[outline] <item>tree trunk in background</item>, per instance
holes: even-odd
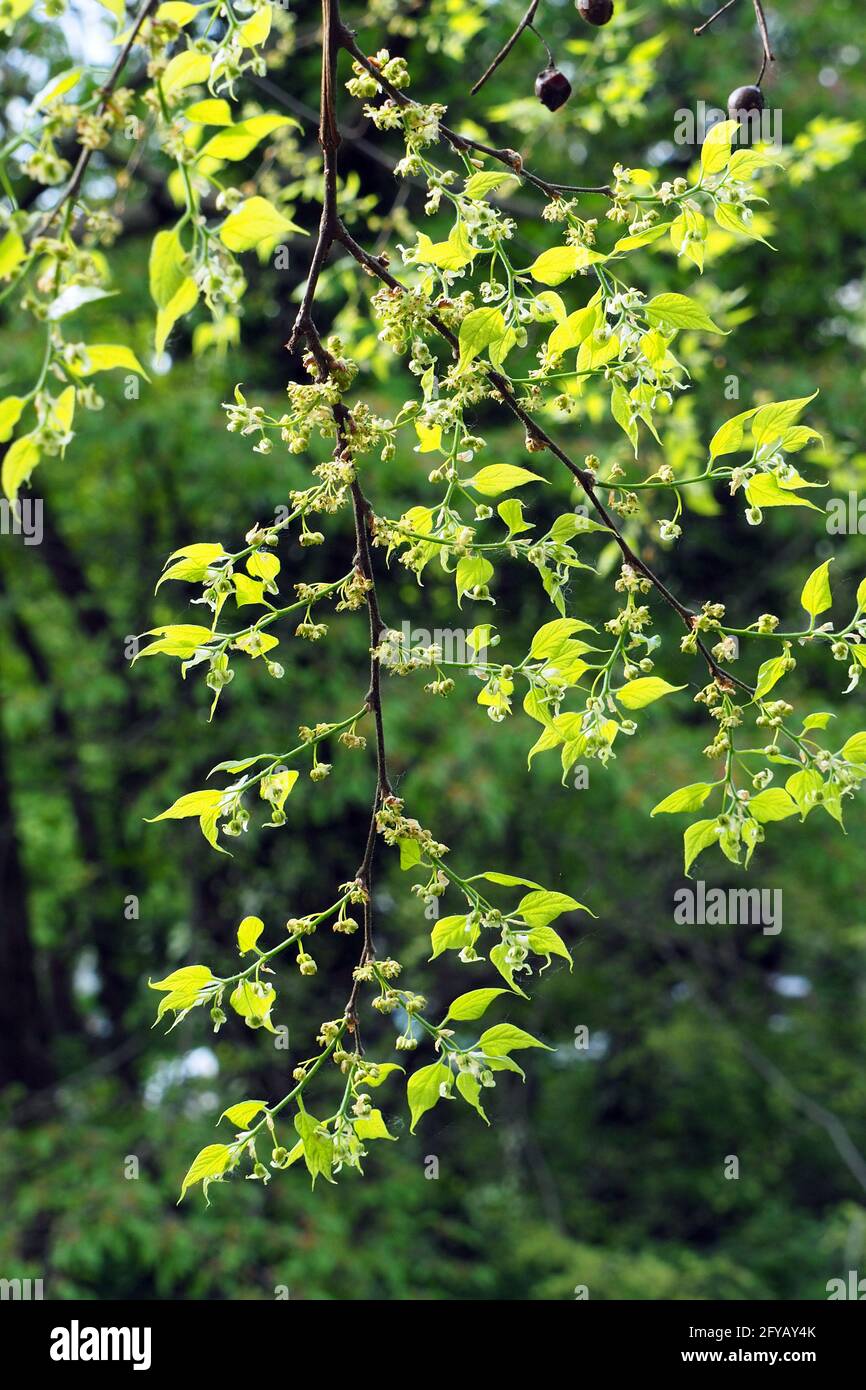
[[[0,1035],[4,1039],[0,1057],[0,1087],[16,1082],[29,1089],[44,1087],[54,1078],[50,1055],[51,1026],[44,1014],[40,996],[30,932],[26,879],[21,859],[7,767],[7,748],[0,728],[0,982]]]

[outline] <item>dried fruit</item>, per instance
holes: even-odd
[[[737,119],[741,114],[756,111],[761,112],[764,108],[764,97],[760,87],[752,85],[746,85],[733,90],[728,99],[728,112],[730,119]]]
[[[571,95],[572,89],[570,82],[555,66],[551,66],[538,73],[535,84],[535,94],[545,107],[551,111],[555,111],[565,104]]]
[[[577,0],[577,8],[581,18],[594,25],[599,26],[607,24],[612,17],[614,10],[613,0]]]

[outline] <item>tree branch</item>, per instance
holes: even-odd
[[[753,0],[755,15],[762,46],[762,64],[755,85],[760,86],[769,64],[775,61],[775,56],[771,47],[767,23],[762,0]],[[694,29],[694,35],[699,36],[708,30],[713,23],[735,4],[737,0],[728,0],[703,23]]]
[[[539,0],[531,0],[531,3],[514,31],[483,74],[471,88],[471,95],[476,95],[501,64],[507,57],[525,29],[531,27],[538,8]]]
[[[440,121],[438,130],[457,152],[462,153],[471,150],[496,160],[504,165],[516,176],[534,186],[551,198],[564,193],[596,194],[612,198],[613,191],[610,185],[587,186],[552,183],[534,174],[525,168],[522,156],[519,152],[509,148],[497,149],[485,143],[458,133]],[[412,107],[420,105],[391,84],[358,46],[351,30],[342,28],[342,45],[355,61],[373,76],[379,85],[396,104],[405,107]]]
[[[98,116],[103,115],[109,105],[112,94],[143,24],[156,4],[158,0],[143,0],[124,44],[114,64],[106,81],[100,89],[101,98],[97,111]],[[67,186],[58,201],[48,214],[45,228],[50,227],[65,204],[73,202],[77,196],[94,151],[92,147],[82,147],[76,164]]]
[[[676,612],[689,632],[693,632],[696,616],[675,595],[648,564],[631,548],[613,517],[596,492],[597,480],[591,472],[577,464],[517,400],[507,379],[493,367],[486,367],[487,375],[503,403],[522,424],[530,437],[550,451],[569,471],[582,488],[601,520],[610,530],[626,562],[645,577],[669,606]],[[383,258],[372,256],[363,249],[340,221],[336,236],[362,267],[391,288],[406,294],[406,287],[390,273]],[[722,668],[701,638],[697,638],[697,645],[713,677],[724,688],[730,690],[735,686],[752,695],[752,688],[736,676]],[[432,312],[426,316],[431,325],[448,343],[455,355],[459,355],[459,340],[437,315]]]

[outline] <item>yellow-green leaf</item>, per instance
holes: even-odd
[[[634,710],[639,709],[653,702],[666,695],[682,690],[686,686],[675,686],[658,677],[643,677],[628,682],[615,693],[621,704],[627,709]]]
[[[302,230],[265,198],[257,195],[246,200],[230,213],[219,229],[219,237],[228,249],[235,252],[247,251],[263,245],[268,247],[285,239],[288,234],[295,232],[303,234]]]
[[[806,581],[801,594],[801,604],[813,619],[832,606],[832,599],[829,581],[829,569],[832,559],[824,562],[815,569]]]
[[[241,922],[237,931],[237,938],[240,955],[246,954],[254,949],[259,938],[264,930],[264,924],[261,919],[255,916],[247,916]]]
[[[193,1161],[183,1180],[179,1201],[182,1200],[188,1188],[203,1180],[209,1180],[222,1175],[230,1162],[232,1150],[224,1144],[213,1144],[202,1149]]]

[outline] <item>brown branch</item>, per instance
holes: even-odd
[[[124,44],[114,64],[106,81],[100,89],[101,98],[97,111],[97,116],[102,116],[110,104],[111,96],[143,24],[156,4],[156,0],[143,0]],[[93,148],[82,146],[78,159],[68,184],[58,201],[49,213],[45,228],[50,227],[65,204],[76,198],[93,154]]]
[[[614,197],[611,185],[588,186],[553,183],[542,178],[526,169],[521,153],[509,148],[499,149],[459,133],[440,121],[439,128],[442,135],[459,154],[470,150],[483,154],[505,165],[512,174],[537,188],[551,199],[563,193],[596,194],[610,198]],[[389,83],[376,66],[358,46],[351,30],[342,28],[342,45],[355,61],[371,74],[382,89],[397,104],[403,107],[415,107],[419,104]]]
[[[321,273],[333,246],[338,240],[341,227],[337,203],[337,151],[341,142],[336,111],[336,70],[338,53],[344,45],[345,30],[339,14],[339,0],[322,0],[322,71],[319,140],[323,154],[323,203],[317,240],[305,289],[287,346],[293,352],[303,340],[313,358],[320,380],[332,375],[336,362],[322,341],[312,317],[312,306]],[[378,601],[368,531],[372,509],[356,476],[351,485],[355,533],[355,566],[367,583],[366,596],[370,642],[370,681],[365,703],[374,720],[376,747],[376,781],[366,845],[356,876],[364,892],[364,933],[359,967],[374,957],[372,882],[372,869],[377,837],[377,816],[384,798],[392,793],[388,772],[381,690],[381,662],[375,654],[384,629]],[[341,402],[332,407],[337,429],[337,457],[351,460],[352,414]],[[356,978],[343,1012],[359,1052],[361,1047],[357,1002],[360,981]]]
[[[727,0],[727,2],[704,22],[693,31],[696,36],[702,35],[714,22],[737,2],[737,0]]]
[[[775,61],[775,56],[771,48],[766,20],[762,0],[753,0],[756,19],[762,42],[763,54],[762,65],[758,76],[756,85],[760,85],[766,71],[768,64]]]
[[[626,562],[645,577],[669,606],[675,611],[689,632],[693,632],[696,615],[683,604],[654,571],[630,546],[613,517],[596,492],[596,478],[590,471],[578,465],[517,400],[506,377],[492,367],[486,367],[487,375],[503,403],[525,428],[529,437],[552,453],[569,471],[582,488],[598,515],[611,532]],[[344,246],[365,270],[393,289],[406,293],[406,287],[391,274],[383,257],[373,257],[363,249],[340,221],[337,236]],[[697,645],[713,677],[726,689],[737,686],[751,695],[753,690],[746,683],[721,667],[701,638],[697,638]],[[450,346],[455,355],[459,355],[459,340],[436,313],[426,315],[431,325]]]
[[[539,0],[531,0],[531,3],[514,31],[483,74],[471,88],[471,95],[476,95],[501,64],[507,57],[525,29],[531,26],[538,8]]]
[[[755,85],[760,86],[769,64],[775,61],[775,56],[771,47],[767,23],[762,0],[753,0],[755,15],[762,46],[762,64]],[[735,4],[737,0],[728,0],[725,4],[693,31],[696,36],[700,36],[721,16]]]
[[[373,76],[395,101],[404,106],[416,105],[388,83],[356,45],[353,34],[341,23],[338,0],[322,0],[322,73],[319,139],[323,155],[323,201],[318,234],[304,291],[287,347],[292,352],[305,341],[320,380],[333,374],[336,362],[322,341],[311,314],[320,275],[336,242],[343,246],[364,270],[403,294],[406,288],[389,273],[385,257],[371,255],[352,237],[340,218],[337,199],[337,152],[341,141],[336,112],[336,69],[338,52],[342,47]],[[351,485],[355,533],[355,565],[365,579],[370,645],[370,682],[365,703],[374,720],[376,745],[376,782],[365,849],[356,877],[364,892],[364,935],[359,967],[374,958],[372,872],[377,836],[377,816],[384,799],[392,794],[388,771],[381,688],[381,663],[375,652],[384,631],[372,564],[369,531],[372,509],[356,476]],[[696,618],[631,547],[595,490],[596,480],[591,471],[580,467],[532,417],[513,394],[509,380],[491,366],[485,370],[497,396],[525,428],[529,437],[552,453],[579,483],[604,524],[610,529],[626,561],[649,581],[692,632]],[[551,197],[565,186],[549,184],[524,170],[521,157],[512,151],[497,151],[441,126],[442,133],[456,150],[471,148],[497,159]],[[332,407],[337,429],[337,457],[351,458],[352,414],[341,402]],[[713,677],[729,690],[736,684],[751,694],[750,687],[721,669],[700,637],[696,641]],[[360,1052],[361,1044],[357,1004],[360,981],[355,979],[343,1013]],[[433,311],[427,316],[431,325],[459,356],[459,339]]]

